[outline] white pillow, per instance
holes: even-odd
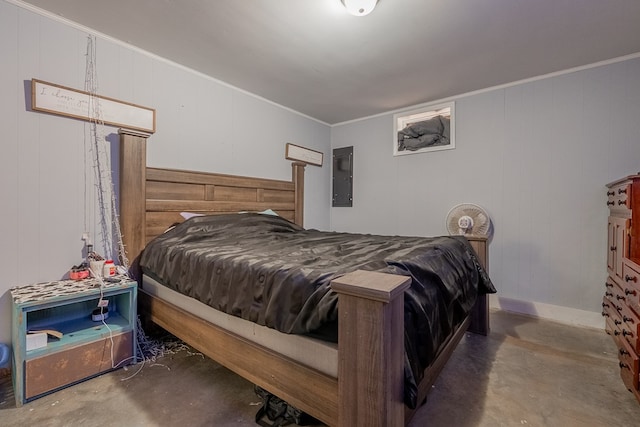
[[[193,217],[200,216],[204,216],[205,214],[200,213],[186,212],[181,212],[180,215],[186,220]],[[258,212],[257,213],[266,215],[279,216],[276,212],[271,209],[266,209],[266,210]],[[248,213],[245,211],[241,212],[238,213]]]
[[[199,213],[185,212],[181,212],[180,215],[186,220],[193,217],[199,216],[203,216],[205,214]]]
[[[267,215],[278,216],[279,216],[276,212],[271,209],[266,209],[266,210],[258,212],[254,212],[254,213]],[[241,212],[237,212],[240,214],[253,213],[249,211],[239,211]]]
[[[276,212],[271,209],[266,209],[268,210],[265,210],[257,213],[261,214],[277,216],[279,216]]]

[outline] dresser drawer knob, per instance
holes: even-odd
[[[615,195],[615,191],[607,191],[607,196],[613,196]]]
[[[606,282],[605,285],[607,288],[613,287],[613,284],[609,282]]]
[[[628,331],[625,329],[622,330],[622,335],[625,336],[633,336],[633,333],[629,331]]]
[[[625,205],[626,203],[626,199],[624,200],[618,200],[618,205]]]
[[[618,190],[618,194],[626,194],[627,192],[626,188],[622,189],[623,188],[619,189]]]
[[[610,305],[606,303],[603,302],[602,305],[603,308],[610,307]]]
[[[619,362],[619,367],[622,369],[629,369],[630,371],[630,367],[626,364],[622,362]]]
[[[619,300],[625,300],[625,297],[620,295],[616,295],[616,299]]]
[[[620,333],[618,330],[614,330],[613,333],[616,337],[617,336],[621,334]]]
[[[614,324],[617,325],[621,325],[622,323],[623,322],[617,319],[614,319]],[[624,336],[624,332],[623,330],[623,334]]]
[[[626,355],[630,355],[630,353],[624,349],[622,348],[619,349],[619,354],[623,356]]]
[[[623,315],[623,320],[624,322],[633,323],[631,324],[635,323],[634,319],[632,318],[627,317]]]
[[[605,296],[609,297],[613,297],[613,293],[611,292],[605,292]]]
[[[615,205],[615,202],[613,201],[608,201],[607,204],[609,206]]]
[[[601,315],[604,317],[608,317],[610,316],[607,312],[603,311],[602,310]]]
[[[615,246],[611,246],[610,249],[610,251],[616,251],[617,249],[617,247]]]
[[[636,283],[637,282],[637,278],[638,277],[634,276],[625,275],[625,281],[628,282],[632,282]]]
[[[635,295],[637,294],[636,290],[631,290],[627,288],[625,288],[625,295]]]

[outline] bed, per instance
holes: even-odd
[[[155,278],[142,275],[139,265],[140,255],[146,245],[173,224],[181,221],[180,212],[187,211],[218,215],[222,218],[242,211],[255,212],[272,209],[285,219],[300,226],[303,222],[304,163],[292,162],[292,181],[285,181],[146,167],[146,135],[121,129],[120,166],[120,211],[122,232],[128,257],[133,261],[132,270],[141,283],[140,311],[154,322],[226,367],[329,425],[399,426],[408,423],[416,409],[405,405],[404,296],[412,282],[411,277],[364,269],[357,269],[331,278],[330,289],[337,297],[337,345],[325,347],[314,338],[275,332],[276,337],[293,340],[292,349],[318,348],[328,356],[319,358],[334,360],[334,366],[325,368],[306,361],[297,354],[282,350],[282,345],[254,338],[258,334],[254,328],[245,333],[228,325],[230,315],[219,321],[212,320],[190,305],[184,305],[161,286],[151,286]],[[467,330],[487,334],[489,325],[487,297],[479,294],[475,306],[450,332],[422,374],[416,389],[415,401],[422,402],[438,374]],[[486,269],[487,241],[482,238],[468,238],[478,260]]]

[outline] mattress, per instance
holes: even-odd
[[[410,288],[405,294],[405,401],[411,408],[416,406],[417,388],[424,371],[471,310],[479,293],[496,292],[466,238],[446,236],[429,238],[326,232],[304,229],[278,216],[251,214],[231,214],[191,218],[150,242],[142,253],[140,265],[144,274],[173,290],[195,299],[217,310],[284,333],[318,338],[331,342],[337,341],[337,294],[330,290],[330,282],[335,278],[357,269],[409,276],[412,280]]]
[[[284,334],[275,330],[238,317],[230,315],[215,309],[199,301],[171,289],[159,283],[151,277],[144,275],[142,282],[142,290],[148,294],[168,302],[194,315],[241,337],[275,351],[300,363],[335,378],[338,371],[338,349],[337,344],[300,335]]]

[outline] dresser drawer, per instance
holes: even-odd
[[[620,315],[623,306],[627,304],[625,299],[621,300],[621,297],[624,293],[620,289],[618,285],[616,285],[611,289],[606,290],[603,299],[603,304],[606,303],[610,304],[615,311]]]
[[[605,296],[604,298],[603,296],[602,309],[602,315],[606,318],[608,318],[614,315],[614,311],[616,314],[617,312],[613,303]]]
[[[621,285],[623,289],[623,293],[625,294],[627,304],[634,310],[637,315],[640,315],[640,273],[637,265],[633,262],[626,258],[623,261],[622,276],[623,282]]]
[[[625,338],[636,352],[640,353],[640,341],[638,337],[640,330],[640,322],[638,321],[638,317],[628,306],[624,305],[620,313],[622,324],[618,325],[622,333],[623,338]]]
[[[612,287],[608,288],[605,292],[610,294],[606,295],[613,301],[615,302],[617,307],[620,312],[620,307],[627,304],[627,301],[629,294],[624,292],[626,291],[616,282],[614,282]]]
[[[632,194],[631,187],[631,181],[625,181],[608,188],[607,193],[607,205],[611,211],[631,215],[631,198]]]
[[[622,339],[623,336],[621,327],[623,323],[622,319],[618,311],[614,309],[608,308],[606,312],[605,319],[605,332],[609,335],[614,337],[619,337]],[[605,305],[611,303],[605,298]]]
[[[618,355],[620,371],[620,375],[628,389],[633,390],[638,390],[640,365],[639,358],[637,354],[625,340],[618,337],[614,337],[614,340],[618,349]]]

